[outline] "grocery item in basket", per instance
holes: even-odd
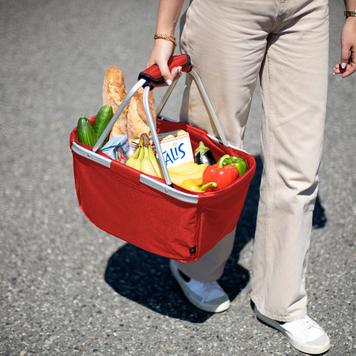
[[[77,133],[78,141],[89,146],[93,146],[96,142],[96,134],[88,119],[87,118],[82,116],[78,119],[77,128]]]
[[[189,136],[189,133],[183,130],[178,130],[159,135],[163,156],[167,167],[171,167],[179,165],[183,163],[190,162],[194,162],[193,152]]]
[[[135,153],[126,163],[126,165],[150,175],[162,178],[162,174],[159,166],[158,161],[154,153],[150,144],[149,138],[147,134],[141,134],[139,143],[138,147]]]
[[[95,122],[94,120],[93,128],[96,134],[97,138],[99,138],[109,122],[113,115],[113,111],[111,106],[109,105],[105,105],[101,107],[96,115]]]
[[[103,94],[103,105],[110,105],[115,113],[122,102],[126,96],[126,90],[124,80],[124,76],[122,70],[118,67],[114,66],[110,66],[105,73],[104,78],[102,96]],[[126,107],[117,120],[112,129],[110,136],[111,137],[124,134],[127,134],[127,113],[128,109]]]
[[[113,159],[116,160],[121,161],[119,162],[124,163],[127,161],[128,157],[128,152],[130,148],[129,145],[127,135],[120,135],[110,138],[109,141],[99,150],[101,151]]]
[[[171,179],[173,183],[177,185],[181,185],[184,181],[190,179],[194,180],[196,184],[200,185],[204,182],[202,178],[205,170],[208,166],[207,164],[201,164],[199,165],[191,161],[182,164],[170,167],[167,167]]]
[[[233,164],[223,164],[230,159],[230,156],[226,154],[221,157],[217,163],[207,167],[203,174],[203,184],[205,184],[213,181],[217,183],[216,189],[221,189],[228,186],[235,181],[238,177],[238,172]]]
[[[196,163],[200,164],[205,163],[209,165],[216,163],[216,162],[212,153],[210,149],[205,145],[203,141],[200,141],[198,147],[195,149],[194,154],[194,159]]]
[[[144,110],[143,101],[143,93],[144,89],[140,88],[131,99],[129,104],[127,118],[127,133],[130,141],[140,138],[141,134],[146,133],[144,134],[150,135],[150,129],[147,122],[146,115]],[[156,112],[153,93],[151,90],[148,94],[149,103],[150,111],[155,121],[156,116]]]
[[[187,190],[195,192],[204,192],[210,190],[216,189],[217,187],[217,183],[215,182],[211,182],[201,185],[199,181],[200,180],[187,179],[180,184],[181,187]]]
[[[238,172],[240,177],[241,176],[244,175],[248,168],[246,163],[244,159],[240,157],[234,156],[230,156],[230,157],[225,159],[224,161],[224,165],[226,164],[230,164],[234,165]]]

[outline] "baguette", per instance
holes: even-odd
[[[135,94],[130,101],[127,116],[127,130],[129,141],[139,139],[142,133],[147,133],[145,134],[150,135],[150,129],[148,125],[143,105],[143,88],[140,88]],[[149,93],[149,103],[150,111],[155,121],[156,115],[156,110],[154,100],[154,96],[152,90]]]
[[[121,69],[115,66],[110,66],[105,73],[103,85],[103,105],[111,105],[114,113],[115,113],[122,102],[126,95],[126,90],[124,81],[124,77],[123,73]],[[120,135],[127,134],[127,116],[128,108],[126,107],[117,120],[112,129],[110,134],[110,138],[116,136]]]

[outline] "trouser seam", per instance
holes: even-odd
[[[266,95],[267,100],[267,107],[265,104],[264,111],[264,118],[265,122],[264,129],[265,140],[264,151],[265,149],[264,158],[264,165],[268,160],[268,171],[269,172],[265,171],[265,175],[267,172],[270,178],[265,180],[269,183],[265,187],[265,195],[271,195],[270,204],[266,206],[265,217],[265,234],[263,243],[264,249],[264,267],[268,266],[267,258],[268,254],[267,248],[268,246],[267,241],[271,236],[271,212],[270,210],[273,205],[275,194],[274,189],[269,189],[272,185],[273,179],[271,163],[272,163],[271,157],[271,153],[272,145],[273,138],[271,134],[271,125],[270,118],[273,113],[273,110],[271,96],[271,67],[270,58],[268,54],[268,43],[267,45],[266,58],[266,62],[268,82],[263,84],[263,90]],[[263,281],[264,297],[269,294],[265,292],[269,287],[266,279],[268,274],[264,273]],[[266,85],[268,86],[266,89]]]

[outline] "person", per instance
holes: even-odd
[[[250,295],[257,318],[285,334],[293,346],[304,353],[317,354],[325,352],[331,347],[329,337],[319,324],[308,316],[305,277],[312,224],[312,216],[319,185],[319,168],[322,150],[327,96],[329,27],[328,0],[255,0],[251,1],[213,0],[192,0],[187,9],[180,39],[182,51],[190,56],[193,65],[201,77],[229,142],[236,147],[242,147],[252,97],[259,75],[262,93],[263,113],[260,135],[263,165],[254,248],[253,269]],[[185,264],[170,260],[170,269],[189,301],[200,309],[212,312],[222,312],[230,307],[230,300],[217,281],[222,275],[226,261],[231,253],[235,234],[234,230],[198,261]],[[154,45],[146,65],[157,64],[168,85],[180,74],[180,67],[173,68],[170,72],[167,62],[175,48],[175,31],[184,0],[160,0],[159,4]],[[346,0],[346,18],[341,37],[341,63],[334,66],[334,73],[346,78],[356,71],[355,55],[356,45],[356,0]],[[181,110],[181,118],[216,135],[209,120],[195,84],[188,75]]]

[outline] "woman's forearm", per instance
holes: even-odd
[[[346,10],[349,11],[355,11],[356,9],[356,0],[344,0]]]
[[[184,2],[184,0],[160,0],[159,5],[157,16],[156,33],[174,34],[176,25]]]
[[[155,38],[154,45],[147,63],[147,67],[156,63],[162,75],[168,85],[171,85],[176,76],[180,74],[181,67],[169,68],[168,61],[174,52],[175,46],[174,40],[162,37]],[[176,27],[184,1],[185,0],[160,0],[157,14],[156,29],[157,34],[174,35]]]

